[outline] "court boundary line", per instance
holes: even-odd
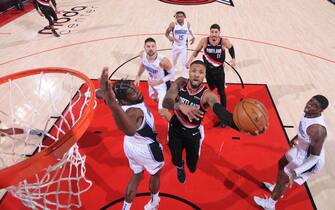
[[[54,51],[60,49],[68,48],[74,46],[82,45],[97,42],[116,39],[133,37],[146,36],[164,35],[164,33],[146,33],[144,34],[133,34],[114,36],[83,41],[65,45],[40,51],[36,52],[16,58],[5,61],[1,63],[0,62],[0,66],[30,57],[48,52]],[[286,50],[298,53],[312,57],[319,59],[335,64],[335,60],[333,60],[311,53],[296,49],[276,44],[268,42],[251,39],[237,37],[231,36],[222,36],[224,37],[237,40],[250,42],[264,45],[269,46],[275,47]],[[208,36],[208,34],[196,33],[197,36]],[[192,50],[194,49],[189,49]]]

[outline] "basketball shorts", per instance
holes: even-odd
[[[182,76],[186,78],[188,78],[188,69],[186,68],[187,58],[188,58],[187,53],[187,46],[185,45],[181,45],[181,46],[173,44],[172,49],[172,55],[173,65],[176,66],[177,64],[178,59],[179,57],[182,65],[183,72]]]
[[[164,159],[163,161],[162,154],[162,147],[163,146],[158,143],[158,147],[150,148],[150,144],[146,143],[140,143],[135,141],[134,142],[132,138],[125,138],[124,141],[124,149],[125,155],[126,155],[129,162],[130,167],[134,173],[135,174],[141,173],[144,169],[151,175],[153,175],[157,173],[164,165]],[[157,157],[162,159],[158,160],[157,162]],[[160,149],[161,151],[156,151]]]
[[[288,164],[284,167],[284,171],[289,177],[293,177],[291,171],[303,164],[304,162],[307,158],[307,152],[296,147],[293,147],[289,149],[285,155],[286,159],[288,160]],[[315,166],[303,173],[297,178],[294,180],[297,184],[301,185],[307,181],[311,176],[317,173],[321,170],[324,165],[325,161],[325,156],[324,151],[322,151],[320,156],[320,160],[317,162]]]

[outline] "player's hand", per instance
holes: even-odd
[[[291,170],[291,174],[292,174],[289,178],[289,183],[287,185],[288,188],[291,188],[293,184],[295,179],[297,178],[297,175],[295,171],[293,170]]]
[[[140,78],[139,76],[136,76],[134,83],[136,86],[139,86]]]
[[[268,128],[268,125],[266,126],[262,129],[258,129],[251,133],[252,132],[246,132],[247,134],[253,136],[257,136],[264,133]]]
[[[188,105],[182,104],[181,103],[178,107],[178,111],[179,110],[188,117],[189,121],[193,121],[193,119],[198,120],[204,117],[204,112],[203,112],[199,109]]]
[[[251,136],[257,136],[261,133],[259,132],[261,131],[257,130],[253,132],[244,132],[248,135]]]
[[[188,70],[190,67],[190,62],[188,61],[185,65],[185,66]]]
[[[297,145],[298,145],[298,140],[299,139],[295,138],[291,140],[289,145],[291,146],[289,147],[293,147]]]
[[[154,87],[155,86],[162,84],[164,81],[162,80],[150,80],[149,78],[148,83],[149,85]]]
[[[294,179],[291,179],[290,177],[289,182],[287,185],[288,188],[291,188],[294,182]]]
[[[174,42],[174,40],[172,36],[168,36],[168,40],[172,43]]]
[[[190,39],[190,45],[192,45],[194,43],[195,39],[194,37]]]
[[[112,88],[111,81],[108,80],[109,75],[109,71],[108,67],[104,67],[102,71],[102,72],[99,82],[100,80],[100,88],[97,92],[97,96],[102,98],[108,102],[111,101],[116,100],[116,97],[114,92]]]
[[[233,59],[228,63],[233,67],[236,67],[236,61],[237,60]]]
[[[43,13],[39,12],[39,15],[42,17],[44,17]]]

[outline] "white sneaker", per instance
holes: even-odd
[[[32,135],[42,136],[46,133],[42,130],[40,130],[35,128],[31,128],[29,131],[29,134]]]
[[[276,184],[272,184],[267,182],[263,182],[263,186],[271,192],[273,192],[275,185]]]
[[[273,192],[274,188],[275,188],[276,184],[272,184],[267,182],[263,182],[263,186],[271,192]],[[285,196],[283,195],[280,197],[282,198]]]
[[[275,204],[271,203],[269,198],[264,198],[266,199],[257,196],[253,196],[255,197],[253,198],[256,204],[266,210],[275,210]]]
[[[150,201],[144,206],[144,210],[157,210],[159,205],[160,199],[158,196],[158,200],[156,202],[152,203],[151,200],[150,198]]]

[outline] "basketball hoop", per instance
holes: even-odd
[[[5,188],[21,201],[26,206],[35,209],[55,209],[64,208],[68,209],[72,206],[81,207],[80,195],[91,187],[92,182],[85,177],[85,156],[81,156],[76,143],[87,129],[93,117],[95,103],[95,87],[91,80],[81,72],[69,69],[53,67],[55,68],[42,68],[24,71],[5,76],[0,78],[0,98],[1,102],[0,111],[1,126],[13,128],[13,135],[3,135],[0,140],[0,189]],[[39,137],[31,134],[37,129],[42,130]],[[21,133],[15,133],[15,128],[22,128],[27,132]]]

